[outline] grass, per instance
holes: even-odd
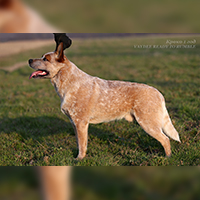
[[[113,79],[145,83],[155,87],[164,95],[169,113],[174,125],[179,133],[182,143],[171,140],[172,152],[172,158],[166,158],[162,147],[159,142],[146,134],[136,122],[133,124],[123,120],[89,126],[89,136],[87,156],[81,161],[76,161],[77,151],[75,135],[72,127],[67,117],[62,114],[60,110],[60,101],[49,80],[29,80],[28,78],[33,70],[27,66],[10,73],[0,69],[0,132],[1,136],[0,147],[0,165],[7,166],[30,166],[53,165],[94,166],[189,166],[194,166],[199,165],[200,159],[200,123],[200,114],[199,110],[200,106],[200,70],[199,63],[200,45],[198,36],[185,38],[176,36],[176,38],[156,38],[152,37],[146,38],[117,38],[103,39],[73,40],[73,46],[65,52],[68,58],[76,64],[79,68],[92,75],[107,79]],[[1,67],[9,66],[16,63],[40,56],[46,52],[53,50],[55,46],[50,46],[41,49],[28,51],[9,57],[0,58]],[[166,39],[175,40],[184,40],[189,41],[196,39],[196,48],[168,48],[164,49],[156,48],[134,48],[134,45],[161,45],[166,44]]]

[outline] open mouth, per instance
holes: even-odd
[[[34,78],[43,77],[48,75],[50,73],[48,71],[44,70],[38,70],[34,72],[30,75],[29,79]]]

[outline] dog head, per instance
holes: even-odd
[[[29,79],[34,78],[46,78],[50,79],[54,77],[58,73],[61,68],[65,66],[67,61],[68,61],[63,51],[63,42],[61,42],[58,46],[56,51],[54,52],[47,53],[42,56],[42,58],[38,59],[29,59],[29,66],[35,70],[37,70],[31,74],[29,78]]]

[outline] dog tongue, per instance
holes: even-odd
[[[44,71],[36,71],[32,73],[29,78],[30,79],[33,77],[40,75],[44,75],[48,74]]]

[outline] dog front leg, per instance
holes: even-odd
[[[78,159],[83,159],[85,157],[87,149],[88,137],[88,127],[89,123],[86,122],[81,120],[76,120],[76,122],[74,122],[73,126],[75,130],[76,134],[77,144],[79,151],[77,158]]]

